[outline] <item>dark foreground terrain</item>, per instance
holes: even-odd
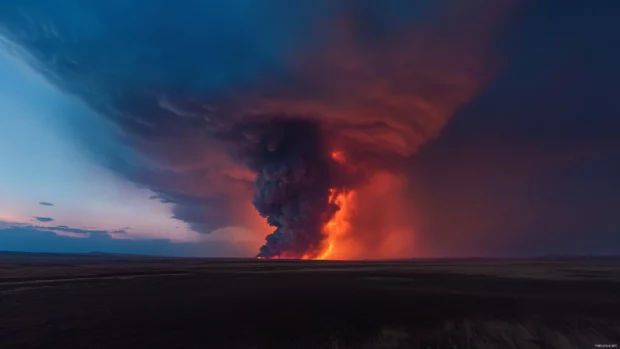
[[[491,261],[487,260],[458,260],[369,262],[267,261],[241,260],[177,259],[99,255],[85,256],[0,253],[0,348],[243,348],[247,349],[308,348],[534,348],[605,348],[620,344],[620,261],[611,259]]]

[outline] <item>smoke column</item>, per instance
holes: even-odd
[[[330,189],[335,185],[334,161],[325,145],[320,124],[314,121],[295,119],[276,118],[272,121],[239,125],[235,126],[227,136],[228,140],[237,146],[234,156],[241,159],[250,169],[257,173],[256,190],[252,202],[259,214],[266,219],[268,224],[276,230],[266,237],[266,244],[260,248],[258,257],[269,258],[279,257],[299,258],[306,254],[317,253],[323,239],[321,232],[322,227],[338,209],[337,205],[329,202]]]

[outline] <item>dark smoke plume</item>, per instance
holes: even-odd
[[[256,191],[253,197],[253,204],[261,216],[267,219],[269,225],[275,227],[275,231],[266,237],[266,244],[260,248],[259,256],[269,258],[282,256],[299,258],[306,253],[311,253],[320,248],[322,237],[321,228],[338,209],[336,205],[328,202],[330,189],[336,184],[332,160],[322,135],[322,131],[319,123],[305,120],[276,118],[272,121],[240,125],[235,126],[225,137],[234,149],[234,156],[240,159],[257,174],[256,183]]]

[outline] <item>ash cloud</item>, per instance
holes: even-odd
[[[278,117],[266,122],[237,125],[221,137],[232,148],[232,156],[238,159],[258,175],[255,181],[256,189],[252,202],[259,214],[266,219],[270,226],[275,227],[275,231],[266,237],[266,243],[260,250],[259,256],[268,258],[285,255],[292,257],[300,257],[305,253],[314,251],[320,247],[322,239],[321,228],[338,208],[329,202],[329,191],[337,182],[333,168],[334,162],[331,158],[322,133],[321,125],[315,121]]]
[[[384,7],[372,1],[318,1],[303,3],[278,1],[237,4],[193,3],[191,7],[171,5],[166,1],[110,3],[76,3],[66,8],[55,7],[43,0],[28,2],[9,0],[0,4],[0,32],[12,50],[60,88],[83,99],[89,106],[119,127],[118,138],[149,161],[138,164],[109,165],[117,172],[157,193],[153,199],[173,205],[174,217],[187,223],[193,229],[204,234],[232,224],[259,228],[242,206],[250,202],[275,230],[259,253],[267,257],[289,252],[297,256],[320,244],[319,226],[338,208],[327,203],[328,188],[352,188],[378,170],[401,171],[410,156],[428,141],[438,135],[455,111],[475,96],[491,77],[489,48],[492,30],[507,9],[502,2],[475,1],[476,6],[464,7],[454,0],[432,2],[388,1]],[[339,173],[329,158],[329,149],[342,148],[353,165],[352,173]],[[86,20],[78,26],[71,20],[73,11]]]

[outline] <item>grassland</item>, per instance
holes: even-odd
[[[620,262],[616,259],[505,260],[434,260],[363,262],[230,260],[224,259],[184,259],[103,255],[56,255],[0,253],[0,348],[240,348],[251,349],[304,348],[322,349],[427,348],[594,348],[598,345],[612,346],[620,343]]]

